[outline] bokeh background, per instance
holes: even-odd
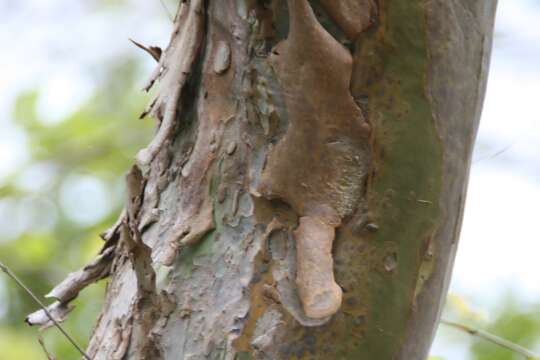
[[[11,268],[39,295],[45,294],[69,273],[89,261],[102,245],[98,235],[113,222],[122,205],[124,193],[124,174],[137,150],[150,141],[153,123],[136,119],[149,98],[139,90],[153,67],[152,60],[128,42],[130,37],[146,44],[166,46],[177,0],[0,0],[0,202],[0,260]],[[538,107],[540,84],[540,0],[499,0],[492,64],[485,106],[475,151],[460,247],[444,317],[490,331],[540,353],[540,230],[540,123]],[[37,307],[11,280],[0,273],[0,359],[46,359],[37,341],[37,330],[26,325],[22,320]],[[432,349],[433,359],[458,360],[514,360],[522,357],[456,330],[441,325]],[[102,302],[104,282],[86,289],[73,304],[77,306],[64,325],[80,344],[86,345]],[[77,353],[54,328],[44,334],[48,349],[60,359],[77,359]]]

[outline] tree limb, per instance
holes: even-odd
[[[40,306],[43,311],[49,318],[52,322],[58,329],[66,338],[80,353],[86,360],[92,360],[68,333],[64,329],[59,323],[52,315],[47,308],[29,288],[10,270],[7,266],[0,262],[0,269],[14,281]]]

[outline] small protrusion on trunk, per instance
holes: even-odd
[[[162,51],[161,47],[155,46],[150,46],[148,47],[132,39],[129,39],[134,45],[148,53],[156,62],[159,62],[161,57]]]
[[[215,73],[219,75],[225,73],[229,69],[231,62],[231,50],[229,45],[225,41],[221,41],[217,44],[217,48],[215,52],[214,59],[213,69]]]
[[[337,312],[341,305],[342,299],[342,291],[338,284],[335,282],[333,270],[332,245],[335,234],[335,227],[326,223],[323,219],[318,217],[305,216],[300,218],[300,224],[294,234],[296,240],[297,258],[297,282],[299,293],[305,314],[309,317],[318,319],[330,316]]]

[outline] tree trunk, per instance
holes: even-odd
[[[104,235],[108,255],[114,247],[105,305],[87,350],[92,359],[424,359],[427,355],[447,289],[460,228],[470,160],[484,94],[496,0],[267,0],[181,1],[170,44],[159,57],[158,68],[148,87],[158,80],[161,87],[148,110],[159,122],[155,139],[137,155],[137,163],[127,176],[129,199],[119,223]]]

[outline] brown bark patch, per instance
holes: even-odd
[[[307,0],[289,0],[290,28],[288,38],[277,45],[273,51],[270,60],[283,91],[290,125],[285,135],[270,152],[257,190],[264,196],[270,198],[279,198],[289,203],[300,216],[310,216],[310,221],[306,221],[299,232],[303,245],[299,252],[323,244],[331,244],[334,236],[333,229],[341,224],[342,219],[350,214],[356,209],[364,191],[364,180],[369,168],[369,157],[368,134],[362,114],[351,95],[349,89],[352,70],[352,55],[320,25]],[[330,287],[317,294],[310,292],[316,289],[307,285],[300,293],[306,312],[327,316],[330,312],[311,309],[313,298],[325,294],[333,299],[316,300],[320,303],[338,301],[336,285],[331,287],[329,281],[323,281]],[[321,269],[313,269],[317,274],[328,279],[333,278],[333,274],[322,274]],[[299,261],[308,258],[307,254],[298,254]],[[334,305],[327,307],[334,312],[340,307]],[[324,266],[325,271],[332,271],[332,267]],[[328,264],[328,258],[321,261]]]

